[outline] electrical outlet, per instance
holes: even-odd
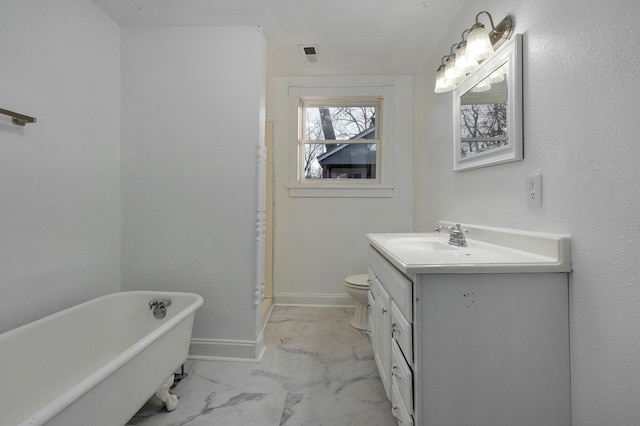
[[[528,207],[533,208],[540,208],[542,205],[542,178],[541,173],[537,172],[538,173],[530,173],[527,178],[527,201]]]

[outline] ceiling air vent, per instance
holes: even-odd
[[[306,61],[310,63],[314,63],[318,61],[318,45],[299,45],[299,47]]]

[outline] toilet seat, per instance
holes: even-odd
[[[369,288],[370,286],[368,281],[369,277],[368,274],[357,274],[355,275],[347,276],[344,280],[346,285],[353,287],[360,288]]]

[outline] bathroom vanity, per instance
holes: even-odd
[[[569,353],[568,274],[571,270],[569,237],[565,236],[462,224],[468,246],[458,247],[448,244],[448,236],[435,233],[411,234],[369,234],[369,261],[371,338],[377,365],[395,417],[400,425],[475,426],[570,426],[570,376]]]

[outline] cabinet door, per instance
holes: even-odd
[[[375,310],[374,308],[376,304],[375,301],[375,296],[373,292],[370,287],[368,294],[368,309],[369,329],[367,332],[369,336],[374,352],[375,352],[376,348],[376,323],[374,314]],[[370,283],[374,280],[370,278],[369,282]]]
[[[416,366],[414,379],[418,381],[416,388],[416,423],[423,425],[452,426],[464,425],[519,426],[566,426],[571,425],[568,280],[566,274],[512,274],[432,274],[419,277],[416,329]]]
[[[374,336],[372,340],[375,359],[387,397],[390,398],[391,358],[391,317],[390,306],[391,300],[389,295],[380,283],[376,277],[371,284],[371,289],[375,299],[372,308],[372,313],[374,324],[373,328],[374,332]]]

